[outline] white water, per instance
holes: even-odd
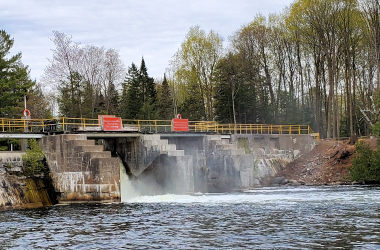
[[[355,191],[349,190],[352,187],[342,187],[338,189],[335,187],[289,187],[280,188],[260,188],[252,190],[248,190],[242,193],[205,194],[181,195],[169,194],[149,196],[139,195],[129,195],[129,198],[122,200],[122,202],[129,203],[179,203],[190,204],[188,203],[209,205],[218,204],[238,204],[242,203],[249,204],[295,204],[305,202],[350,203],[359,203],[363,201],[376,203],[380,205],[380,196],[375,196],[371,195],[364,189],[357,187]]]
[[[168,194],[164,195],[130,197],[124,204],[82,204],[0,212],[0,249],[119,249],[129,248],[134,249],[331,249],[380,249],[379,231],[380,219],[380,187],[338,186],[336,187],[293,187],[263,188],[237,193],[181,195]]]

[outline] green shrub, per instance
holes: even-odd
[[[350,174],[352,181],[357,181],[363,183],[380,183],[380,147],[376,150],[372,150],[369,145],[363,142],[359,142],[356,146],[356,155],[353,161],[352,165],[350,169]]]
[[[372,130],[372,134],[376,136],[380,136],[380,122],[377,122],[373,125]]]
[[[26,152],[26,155],[23,156],[23,162],[24,174],[28,176],[34,176],[40,174],[41,174],[46,170],[45,159],[42,149],[34,138],[28,141],[28,143],[29,147]]]

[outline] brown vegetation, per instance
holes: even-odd
[[[349,168],[352,164],[356,149],[354,145],[350,145],[348,140],[343,141],[333,140],[321,140],[319,144],[310,152],[300,157],[296,160],[285,167],[279,174],[279,176],[283,176],[287,179],[294,180],[307,185],[332,184],[339,184],[350,183],[349,174]],[[374,150],[376,147],[376,139],[364,139]]]

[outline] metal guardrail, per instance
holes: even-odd
[[[8,133],[21,132],[40,133],[52,131],[62,131],[66,132],[77,131],[101,131],[101,127],[99,119],[83,118],[76,118],[61,117],[53,119],[18,119],[0,118],[0,132]],[[201,132],[225,134],[305,134],[309,134],[318,139],[319,137],[319,133],[313,133],[309,125],[284,125],[262,124],[222,124],[212,121],[189,121],[189,132]],[[157,133],[172,132],[172,120],[140,120],[122,119],[123,125],[123,129],[126,131]]]

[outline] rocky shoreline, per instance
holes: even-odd
[[[275,177],[270,181],[269,186],[331,186],[350,185],[362,185],[366,183],[362,183],[355,181],[339,181],[335,182],[315,183],[304,183],[306,182],[300,180],[288,179],[283,176],[279,176]]]
[[[327,140],[321,140],[315,148],[310,152],[299,157],[294,161],[288,164],[278,172],[276,176],[269,181],[269,185],[305,185],[309,186],[314,185],[359,185],[364,183],[355,182],[350,180],[349,168],[351,167],[353,158],[354,158],[356,149],[355,145],[351,145],[348,140],[344,141],[332,140],[325,139]],[[376,148],[376,139],[365,139],[365,142],[369,144],[372,148]]]
[[[0,210],[15,209],[33,208],[47,206],[55,204],[56,200],[54,189],[52,185],[51,180],[48,174],[44,173],[38,176],[28,176],[23,172],[22,157],[23,153],[17,152],[2,152],[0,155]]]

